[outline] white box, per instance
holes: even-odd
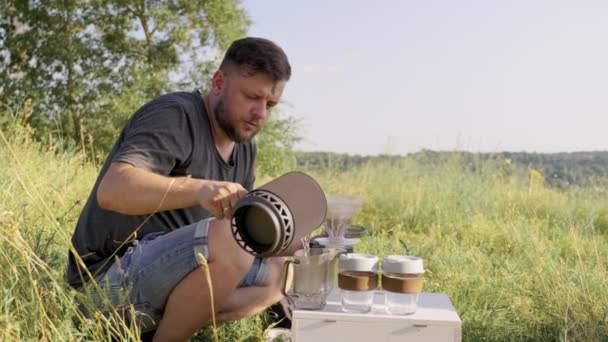
[[[340,289],[335,289],[330,295],[324,310],[294,310],[292,320],[292,341],[299,342],[344,341],[353,342],[385,342],[405,341],[434,342],[461,342],[461,321],[446,293],[420,293],[417,312],[410,315],[392,315],[386,313],[384,303],[384,291],[376,291],[372,311],[364,314],[341,312]]]

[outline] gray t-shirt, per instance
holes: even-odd
[[[79,218],[72,239],[73,245],[91,273],[95,276],[104,272],[113,263],[106,260],[115,252],[120,257],[131,244],[125,242],[132,233],[150,215],[125,215],[100,208],[96,199],[97,190],[100,182],[112,162],[124,162],[155,173],[168,176],[183,176],[190,175],[194,178],[238,182],[247,190],[251,190],[255,179],[254,172],[254,163],[256,155],[256,147],[254,142],[236,144],[231,157],[230,163],[226,163],[219,154],[214,143],[208,115],[201,95],[197,90],[191,93],[183,92],[173,93],[161,96],[144,105],[131,118],[123,130],[103,166]],[[138,239],[150,233],[162,231],[168,232],[210,216],[208,212],[199,206],[155,213],[137,232]],[[76,288],[89,278],[76,261],[70,251],[67,277],[70,284]]]

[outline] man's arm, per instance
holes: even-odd
[[[128,215],[140,215],[149,214],[155,211],[161,211],[200,205],[218,219],[227,218],[238,199],[247,192],[240,184],[220,181],[214,181],[184,177],[173,178],[156,174],[141,168],[136,167],[127,163],[113,162],[110,166],[99,185],[96,196],[99,205],[102,209],[114,211]]]

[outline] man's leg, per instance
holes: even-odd
[[[280,257],[273,257],[266,260],[265,274],[261,284],[250,286],[237,288],[222,307],[216,317],[217,321],[232,321],[260,313],[273,304],[279,301],[283,296],[281,291],[283,266],[286,258]]]
[[[186,341],[211,320],[211,310],[210,291],[207,285],[207,279],[202,267],[198,267],[189,273],[171,292],[165,307],[164,313],[154,337],[154,341]],[[231,233],[228,221],[213,220],[209,222],[208,237],[208,254],[207,261],[213,288],[214,303],[216,310],[224,306],[230,296],[235,290],[240,281],[244,278],[253,262],[253,256],[249,254],[238,246]]]

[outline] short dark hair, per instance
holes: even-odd
[[[235,65],[239,67],[241,72],[250,76],[258,73],[262,73],[271,77],[273,81],[288,81],[291,75],[291,67],[287,57],[283,50],[273,42],[267,39],[254,37],[246,37],[233,42],[228,49],[220,66],[220,70],[226,70],[227,66]]]

